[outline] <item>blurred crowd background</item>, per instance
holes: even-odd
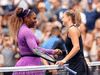
[[[46,49],[54,49],[58,48],[63,50],[67,50],[67,49],[64,43],[65,40],[67,35],[68,28],[63,25],[62,22],[63,14],[66,10],[70,9],[75,10],[79,10],[81,17],[82,22],[79,28],[80,31],[82,36],[83,41],[83,45],[84,55],[87,62],[100,61],[100,0],[0,0],[0,67],[13,67],[17,61],[21,58],[20,52],[18,46],[18,44],[16,44],[17,40],[18,39],[14,40],[13,39],[9,34],[8,23],[9,17],[15,13],[16,8],[21,7],[25,9],[30,9],[36,13],[37,17],[37,22],[35,28],[31,28],[31,29],[36,36],[40,41],[40,42],[39,46]],[[89,67],[90,71],[91,71],[91,75],[97,75],[93,72],[95,72],[95,68],[91,67]],[[43,64],[45,65],[52,64],[43,59],[41,59],[42,61],[42,66]],[[3,73],[0,75],[12,75],[12,73]],[[64,58],[65,57],[61,57],[61,59]],[[49,72],[53,72],[51,71],[49,70]],[[60,59],[56,59],[59,60],[60,60]]]

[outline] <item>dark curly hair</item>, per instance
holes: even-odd
[[[9,20],[8,21],[9,26],[7,27],[9,27],[9,31],[10,33],[9,34],[15,39],[18,33],[18,31],[21,26],[25,20],[24,19],[25,17],[29,17],[30,15],[33,11],[32,12],[29,8],[29,10],[21,8],[17,8],[16,11],[16,13],[14,15],[10,16]]]

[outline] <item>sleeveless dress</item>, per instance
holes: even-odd
[[[35,53],[31,50],[34,48],[37,48],[44,51],[45,52],[46,52],[53,55],[54,53],[55,55],[55,51],[51,50],[44,49],[40,47],[38,47],[39,41],[39,39],[33,34],[32,30],[27,27],[27,26],[23,24],[20,28],[17,36],[19,49],[22,56],[23,55],[32,55]],[[15,67],[32,66],[40,66],[41,65],[41,61],[40,57],[25,56],[24,57],[20,57],[22,58],[16,63]],[[44,75],[43,71],[39,70],[35,70],[37,71],[23,71],[13,72],[13,75]]]
[[[69,68],[77,72],[77,75],[90,75],[89,69],[87,64],[86,63],[85,58],[84,60],[83,49],[82,38],[80,34],[79,40],[80,50],[75,54],[77,55],[73,56],[70,60],[69,58]],[[68,33],[65,41],[65,44],[67,48],[68,53],[70,53],[70,51],[71,51],[73,47],[71,39],[68,37]],[[73,75],[75,74],[69,73],[69,75]],[[73,24],[71,27],[74,26]]]

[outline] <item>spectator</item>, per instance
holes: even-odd
[[[34,27],[35,28],[31,28],[31,29],[36,37],[40,40],[42,40],[42,32]]]
[[[42,47],[46,49],[52,49],[52,47],[55,41],[56,41],[60,38],[58,38],[60,35],[60,28],[56,26],[57,27],[53,27],[51,32],[51,36],[47,41],[43,43]]]
[[[2,48],[0,49],[0,53],[3,55],[4,59],[3,67],[14,67],[15,65],[15,60],[14,56],[16,53],[16,51],[13,47],[12,49],[12,45],[10,41],[11,40],[9,36],[4,36],[4,38],[2,42]],[[12,72],[4,72],[4,75],[12,75]]]
[[[2,35],[9,35],[8,26],[8,19],[9,15],[2,15],[1,25],[2,29],[0,32]]]
[[[99,18],[99,12],[98,14],[97,10],[93,10],[92,7],[92,2],[90,0],[88,3],[88,8],[89,6],[88,10],[84,11],[84,12],[86,16],[86,22],[87,20],[86,25],[87,31],[91,31],[90,32],[94,29],[95,25],[95,21]]]
[[[51,16],[50,12],[48,12],[46,11],[46,7],[44,3],[42,2],[40,2],[38,6],[39,10],[39,12],[37,16],[37,22],[38,20],[36,27],[39,29],[41,29],[42,25],[44,25],[44,23],[48,22]]]
[[[36,16],[39,12],[38,5],[40,2],[40,0],[35,0],[34,2],[36,3],[30,7],[31,10],[36,13]]]
[[[16,46],[14,47],[17,52],[14,57],[15,59],[15,63],[19,62],[18,61],[21,57],[21,56],[18,44],[17,37],[16,38],[13,43],[13,46]]]
[[[99,13],[100,15],[100,1],[98,0],[93,0],[92,7],[92,8],[97,10]]]
[[[85,49],[85,45],[86,33],[87,33],[86,29],[86,25],[82,24],[81,24],[79,28],[81,33],[83,44],[83,49]]]
[[[100,60],[100,45],[98,48],[98,58],[97,58],[99,62]],[[100,69],[100,65],[99,67],[98,65],[98,69],[99,71]],[[98,75],[100,74],[100,71],[98,73]],[[100,38],[99,37],[99,39],[100,39]],[[96,75],[96,74],[95,73],[95,75]]]
[[[38,29],[37,30],[35,26],[34,28],[31,28],[31,29],[36,37],[40,40],[39,45],[41,45],[42,36],[42,32]]]
[[[47,41],[43,43],[42,48],[47,49],[52,49],[54,42],[58,40],[60,38],[58,38],[60,35],[60,28],[56,26],[57,27],[53,27],[51,32],[51,36]],[[46,65],[54,64],[53,65],[55,64],[48,62],[50,61],[47,62],[46,60],[42,59],[41,59],[43,64]],[[49,70],[49,72],[54,72],[50,70]],[[56,73],[56,70],[55,71]],[[48,75],[48,74],[47,73],[47,75]]]
[[[94,40],[98,37],[100,36],[100,18],[96,20],[95,24],[95,28],[92,33],[93,33],[93,36]]]
[[[50,11],[50,0],[41,0],[41,2],[44,2],[46,6],[46,10],[49,11]]]
[[[88,52],[89,56],[89,60],[91,61],[90,54],[90,52],[92,48],[93,42],[93,37],[92,33],[88,32],[86,33],[85,44],[84,42],[85,46],[85,50]]]
[[[89,57],[89,55],[87,51],[86,50],[82,51],[84,52],[84,56],[87,63],[89,63],[90,62]],[[89,69],[91,73],[92,68],[90,65],[89,68]],[[90,75],[91,75],[92,74],[90,74]]]
[[[88,0],[81,0],[79,4],[82,5],[84,11],[87,7],[88,7],[87,3],[88,5]]]
[[[47,22],[46,24],[45,22],[44,28],[44,32],[42,29],[43,33],[42,38],[42,42],[46,42],[51,36],[51,32],[53,25],[51,22]]]
[[[55,15],[55,14],[60,8],[57,3],[57,0],[51,0],[50,5],[50,11],[53,16]]]
[[[14,0],[11,0],[11,5],[9,7],[9,13],[10,15],[14,14],[14,11],[16,8],[14,4]]]
[[[2,16],[0,14],[0,30],[2,30],[1,24],[2,20]]]
[[[0,15],[3,15],[4,13],[4,8],[3,10],[2,6],[0,6]]]
[[[81,0],[68,0],[70,4],[70,8],[74,7],[72,6],[78,3],[80,3]]]
[[[64,1],[61,7],[61,9],[60,9],[56,12],[57,20],[62,23],[62,21],[61,21],[63,17],[63,13],[67,10],[69,9],[69,4],[66,0],[65,3]]]
[[[61,30],[62,27],[62,24],[58,21],[54,21],[53,23],[53,27],[54,27],[58,26]]]
[[[27,9],[33,4],[32,0],[14,0],[14,4],[16,8],[17,7],[18,8],[19,7],[23,7],[21,8]]]
[[[95,28],[92,33],[93,35],[93,46],[94,46],[92,50],[91,51],[91,55],[95,56],[90,58],[93,60],[91,61],[96,61],[97,59],[97,51],[98,53],[97,47],[99,47],[99,45],[100,39],[99,41],[100,33],[100,18],[96,20],[95,24]]]
[[[57,0],[56,4],[57,2],[57,7],[60,8],[62,3],[61,0]]]
[[[4,59],[2,54],[0,54],[0,67],[4,66],[3,65]],[[3,73],[0,73],[0,75],[3,75]]]
[[[9,14],[9,10],[10,10],[9,6],[11,5],[11,0],[0,0],[0,6],[2,6],[4,10],[4,12],[7,16]]]
[[[59,40],[55,41],[53,45],[52,49],[59,49],[63,51],[66,51],[67,49],[65,45],[65,41],[67,34],[67,29],[68,31],[67,27],[64,27],[61,31],[61,38],[60,36]],[[62,57],[57,58],[58,61],[63,59],[65,56],[60,56]]]

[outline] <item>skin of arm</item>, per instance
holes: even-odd
[[[37,27],[39,27],[41,24],[43,19],[45,22],[48,22],[48,19],[45,17],[41,16],[41,18],[38,22],[36,26]]]
[[[100,7],[100,3],[98,3],[95,7],[94,9],[98,9],[96,8]]]
[[[27,0],[24,1],[29,5],[27,6],[31,6],[27,1]]]
[[[17,7],[18,6],[21,0],[14,6]]]
[[[0,54],[3,48],[2,46],[0,49]]]
[[[36,42],[36,38],[37,39],[35,35],[33,33],[31,29],[30,30],[28,29],[27,31],[27,29],[24,31],[25,35],[24,33],[24,37],[26,40],[27,44],[32,51],[34,50],[32,49],[37,48],[44,51],[45,52],[52,55],[57,55],[55,54],[60,55],[58,54],[62,53],[62,51],[58,49],[54,50],[50,49],[52,50],[48,50],[40,47],[39,48]],[[33,52],[33,53],[34,53],[35,52]]]
[[[77,29],[72,27],[72,28],[69,29],[69,36],[71,39],[73,46],[72,50],[71,51],[71,52],[63,59],[67,61],[73,57],[80,49],[79,42],[79,38],[78,40],[79,36]]]
[[[59,66],[64,64],[65,62],[66,64],[66,60],[67,61],[73,57],[80,49],[79,42],[79,38],[80,34],[77,28],[73,27],[72,26],[69,30],[69,36],[71,39],[73,46],[73,47],[69,54],[62,60],[57,62],[56,64],[60,65]]]
[[[48,22],[48,19],[47,18],[43,16],[43,20],[46,22]]]
[[[92,32],[93,38],[93,42],[95,39],[96,30],[95,28]]]

